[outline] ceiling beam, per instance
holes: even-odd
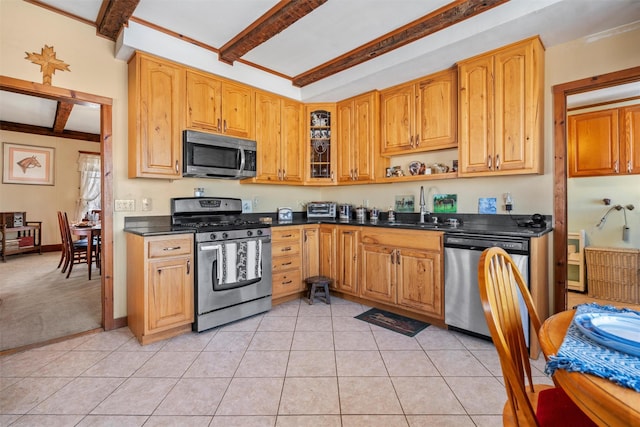
[[[97,33],[111,40],[115,41],[121,29],[128,24],[128,20],[133,14],[140,0],[103,0],[101,8],[96,21]]]
[[[59,133],[63,132],[69,117],[74,106],[74,104],[66,102],[58,101],[57,106],[53,128],[53,133]]]
[[[56,132],[50,128],[39,126],[22,124],[18,123],[4,121],[0,121],[0,128],[1,130],[33,134],[78,140],[100,143],[101,139],[100,134],[95,134],[83,132],[66,130],[61,132]]]
[[[505,3],[510,0],[457,0],[398,29],[384,35],[347,53],[296,76],[292,80],[293,86],[302,87],[365,62],[451,26]]]
[[[259,45],[265,42],[302,18],[323,4],[328,0],[282,0],[273,7],[248,27],[219,49],[219,60],[228,64],[232,65],[234,61],[240,58],[245,54]]]

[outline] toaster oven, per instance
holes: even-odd
[[[335,219],[336,215],[336,203],[332,202],[310,202],[306,204],[307,212],[307,219]]]

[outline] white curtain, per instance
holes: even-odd
[[[89,211],[96,209],[101,209],[101,167],[99,155],[80,153],[78,160],[78,170],[80,173],[80,195],[77,203],[76,218],[78,222],[82,220]]]

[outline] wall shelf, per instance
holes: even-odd
[[[568,232],[567,237],[567,286],[569,290],[584,292],[586,291],[585,268],[585,256],[584,252],[585,242],[585,233],[583,229],[577,232]]]

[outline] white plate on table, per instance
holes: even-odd
[[[588,337],[597,342],[607,347],[640,357],[640,316],[632,313],[585,313],[575,317],[574,322],[580,331]]]

